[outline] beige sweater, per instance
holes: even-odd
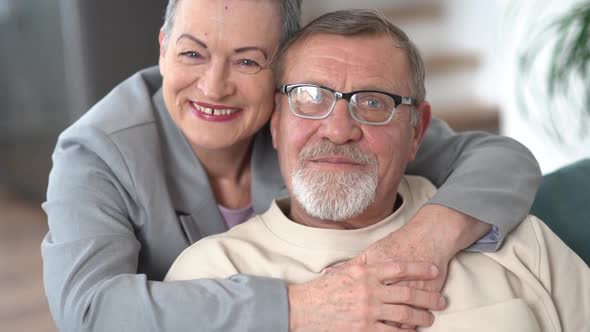
[[[590,331],[590,269],[550,229],[534,216],[529,216],[512,232],[498,252],[490,253],[463,252],[450,262],[448,278],[443,291],[450,303],[444,311],[435,312],[436,319],[433,326],[422,331]],[[378,223],[361,229],[351,230],[322,229],[303,226],[288,219],[282,211],[289,208],[288,200],[278,201],[266,212],[224,233],[202,239],[185,250],[177,259],[166,276],[166,281],[206,278],[225,278],[238,273],[280,278],[292,283],[301,283],[319,276],[325,268],[357,255],[371,244],[397,229],[411,218],[420,206],[427,202],[437,190],[426,180],[419,177],[405,176],[397,190],[403,198],[403,204],[395,213]]]

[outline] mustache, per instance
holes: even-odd
[[[352,143],[338,145],[326,140],[323,140],[315,144],[306,147],[299,153],[298,162],[301,167],[304,161],[330,156],[342,156],[362,165],[366,165],[377,166],[378,162],[376,157],[373,155],[362,151],[356,144]]]

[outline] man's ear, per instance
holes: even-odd
[[[431,107],[429,103],[424,101],[415,107],[417,112],[419,120],[418,123],[414,129],[414,133],[412,145],[413,145],[412,149],[411,160],[414,160],[421,143],[428,128],[431,120]]]
[[[160,73],[163,77],[163,71],[165,62],[164,59],[165,59],[166,47],[164,39],[164,34],[162,30],[160,30],[158,39],[159,43],[159,65]]]
[[[273,147],[277,150],[278,150],[278,130],[280,119],[281,114],[280,109],[280,95],[279,93],[275,93],[274,103],[274,107],[273,112],[271,116],[270,127],[272,138]]]

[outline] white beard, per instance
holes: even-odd
[[[292,175],[292,195],[310,216],[323,220],[339,222],[350,219],[359,215],[372,203],[375,198],[378,180],[376,158],[365,153],[353,146],[337,146],[330,143],[323,143],[302,151],[299,162]],[[352,171],[330,172],[311,169],[304,166],[304,162],[312,156],[324,155],[326,151],[336,151],[340,154],[362,162],[371,166],[370,171]]]

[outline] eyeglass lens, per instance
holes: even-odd
[[[290,92],[289,95],[293,109],[298,115],[315,118],[320,118],[326,116],[332,109],[336,101],[336,97],[333,92],[324,88],[313,86],[302,86],[293,88]],[[355,118],[371,123],[380,123],[388,120],[395,109],[395,102],[392,97],[380,92],[360,92],[353,95],[350,99],[349,104],[349,108]]]

